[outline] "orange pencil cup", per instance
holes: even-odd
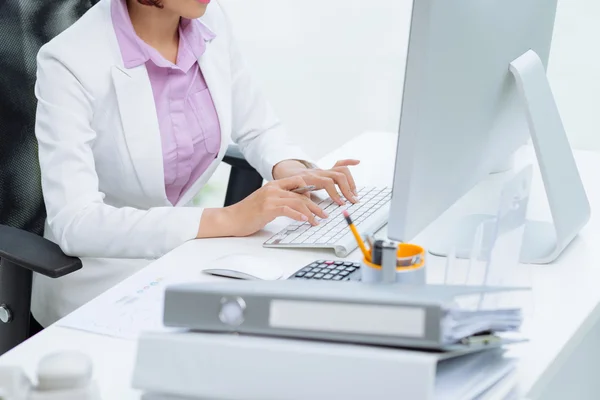
[[[402,284],[422,285],[426,284],[426,272],[425,267],[426,263],[425,250],[421,247],[413,244],[401,243],[398,246],[396,256],[396,264],[395,283]],[[372,263],[363,258],[361,265],[361,281],[367,283],[382,283],[384,280],[384,274],[383,267]]]

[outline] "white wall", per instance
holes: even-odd
[[[548,73],[568,133],[573,147],[587,149],[600,150],[600,0],[559,0],[554,39]]]
[[[278,113],[298,142],[316,158],[336,147],[339,141],[345,141],[367,129],[397,130],[410,15],[411,0],[329,0],[314,2],[291,0],[221,0],[227,7],[245,55]]]
[[[365,130],[397,130],[412,0],[328,0],[316,2],[289,0],[221,0],[227,7],[246,58],[271,101],[297,141],[314,156],[318,157]],[[600,23],[600,0],[560,0],[549,74],[573,147],[600,149]]]

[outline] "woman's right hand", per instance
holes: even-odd
[[[313,225],[319,225],[315,217],[324,219],[329,216],[307,196],[290,192],[294,189],[307,186],[304,180],[300,177],[292,177],[270,182],[240,202],[231,206],[219,209],[206,209],[203,214],[197,238],[233,236],[240,237],[254,234],[276,218],[284,216],[297,221],[307,221]]]

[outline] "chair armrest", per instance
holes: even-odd
[[[223,161],[224,162],[235,168],[238,168],[246,170],[254,170],[254,167],[251,166],[245,158],[237,145],[236,144],[229,145],[225,155]]]
[[[69,274],[82,268],[81,262],[78,258],[70,257],[64,254],[58,245],[44,238],[29,232],[0,224],[0,259],[4,259],[9,262],[16,265],[32,271],[53,278],[58,278]]]

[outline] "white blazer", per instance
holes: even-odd
[[[309,160],[303,152],[288,142],[282,126],[252,80],[236,47],[228,19],[218,2],[213,2],[201,21],[216,34],[199,62],[214,101],[221,126],[222,140],[218,157],[175,206],[170,205],[165,192],[160,131],[150,82],[145,66],[129,69],[124,67],[111,18],[111,0],[102,0],[77,22],[41,49],[38,56],[38,75],[35,90],[38,101],[36,132],[39,146],[42,186],[48,215],[44,236],[60,245],[65,253],[82,258],[83,269],[66,277],[55,280],[35,275],[32,308],[34,316],[45,327],[87,302],[157,258],[196,236],[203,209],[186,206],[209,179],[222,159],[229,143],[237,143],[248,161],[268,180],[272,179],[272,167],[284,159]]]

